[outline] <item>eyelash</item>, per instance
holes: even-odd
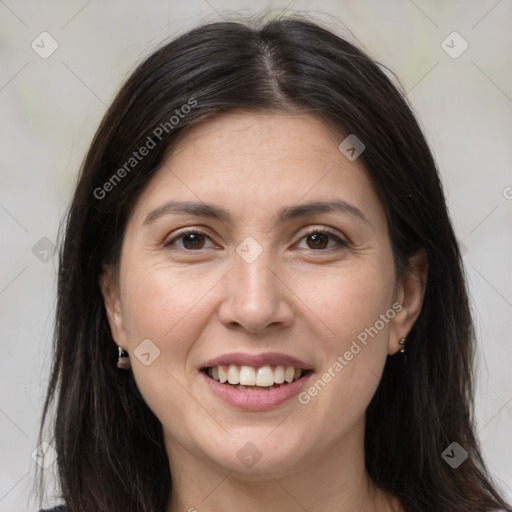
[[[348,244],[343,240],[334,232],[329,229],[325,228],[320,229],[316,228],[310,228],[300,239],[300,241],[314,234],[320,234],[327,235],[335,241],[340,247],[336,248],[331,247],[327,249],[309,249],[315,252],[326,252],[332,250],[338,250],[347,246]],[[172,248],[172,245],[178,240],[190,234],[203,235],[208,238],[212,239],[207,233],[196,229],[192,229],[187,231],[186,231],[179,234],[164,244],[164,247],[168,248]],[[182,250],[186,252],[198,252],[203,249],[193,250],[187,249],[183,249],[179,248],[178,250]]]

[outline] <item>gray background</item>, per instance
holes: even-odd
[[[505,0],[428,2],[419,0],[360,1],[272,2],[205,0],[135,2],[0,0],[0,227],[1,231],[0,264],[0,511],[23,512],[37,509],[31,493],[35,464],[31,456],[37,445],[37,431],[50,360],[57,259],[51,257],[51,247],[75,184],[77,170],[104,111],[132,67],[164,39],[191,28],[199,21],[216,21],[236,13],[246,16],[268,9],[306,12],[325,22],[332,29],[356,43],[397,73],[426,133],[440,168],[456,230],[462,244],[479,340],[476,422],[486,461],[512,501],[512,345],[509,338],[512,325],[512,164],[512,81],[511,72],[512,38],[512,2]],[[450,57],[441,44],[455,30],[470,46],[457,58]],[[59,48],[45,60],[31,46],[32,41],[48,50],[51,42],[42,32],[46,30],[57,43]],[[455,52],[463,47],[453,36],[446,41]]]

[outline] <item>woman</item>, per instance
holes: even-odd
[[[132,73],[103,119],[83,165],[69,214],[61,251],[54,365],[43,415],[43,426],[52,403],[56,402],[55,441],[59,478],[67,511],[217,511],[221,510],[463,512],[512,511],[491,479],[482,460],[472,422],[473,332],[460,255],[433,158],[409,106],[376,63],[349,43],[312,22],[287,17],[256,28],[237,23],[213,23],[190,31],[155,52]]]

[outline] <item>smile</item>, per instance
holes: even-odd
[[[209,377],[222,384],[229,384],[237,389],[248,390],[267,390],[276,389],[285,383],[291,383],[299,379],[303,373],[303,369],[297,369],[291,366],[278,365],[274,366],[267,365],[259,367],[232,364],[228,365],[221,365],[205,368],[204,371]]]
[[[297,369],[280,365],[274,367],[267,365],[260,367],[229,365],[219,365],[205,368],[198,373],[214,396],[220,399],[223,403],[241,410],[252,411],[261,411],[273,409],[283,404],[288,403],[304,389],[310,377],[315,373],[311,370]]]

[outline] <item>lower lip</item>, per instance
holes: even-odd
[[[213,393],[225,402],[240,409],[247,410],[267,410],[275,407],[281,404],[300,393],[300,392],[311,376],[312,372],[304,376],[293,382],[268,391],[264,390],[240,390],[229,385],[223,384],[211,378],[203,372],[200,372]]]

